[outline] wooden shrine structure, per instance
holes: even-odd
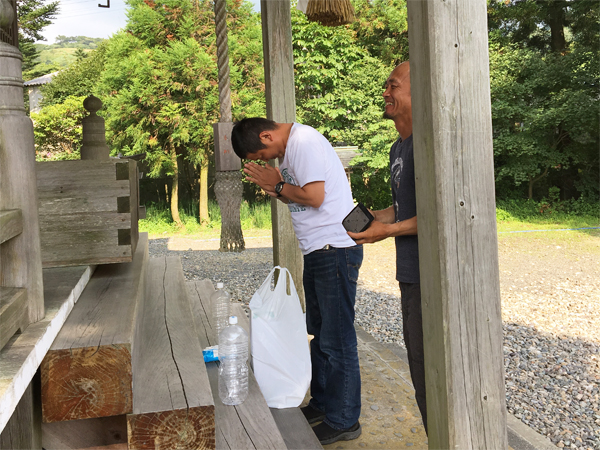
[[[220,407],[215,387],[217,369],[201,360],[201,347],[215,342],[209,315],[211,282],[184,283],[180,261],[170,258],[149,259],[147,236],[137,233],[137,168],[133,161],[105,157],[35,166],[32,123],[25,113],[22,97],[21,56],[16,46],[16,21],[2,17],[0,51],[0,405],[0,448],[42,448],[42,420],[46,439],[45,448],[78,448],[102,445],[118,448],[320,448],[298,409],[279,414],[269,410],[252,378],[250,400],[234,409]],[[408,0],[415,158],[424,321],[430,448],[507,448],[494,187],[485,0]],[[290,0],[261,0],[267,115],[277,122],[294,122],[295,112]],[[279,202],[272,203],[274,263],[288,267],[297,286],[301,286],[302,261],[287,209]],[[15,0],[1,0],[4,13]]]

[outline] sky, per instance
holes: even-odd
[[[110,8],[100,8],[98,4],[106,5],[108,0],[60,0],[60,11],[53,23],[45,28],[41,34],[47,39],[39,43],[53,44],[57,35],[72,36],[82,36],[98,38],[107,38],[125,26],[126,22],[125,5],[124,0],[110,0]],[[256,10],[260,11],[259,0],[251,0]]]

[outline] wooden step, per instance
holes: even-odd
[[[88,266],[48,269],[43,270],[44,299],[45,317],[41,320],[28,326],[24,332],[13,336],[0,352],[0,430],[9,431],[11,421],[20,422],[21,417],[14,417],[20,414],[16,409],[37,371],[44,357],[93,273],[93,268]]]
[[[99,266],[83,292],[79,300],[57,336],[41,365],[42,383],[42,402],[43,422],[49,422],[104,417],[130,413],[132,409],[132,345],[136,307],[143,295],[148,257],[148,244],[147,233],[142,233],[132,263],[111,264]]]
[[[268,407],[251,370],[249,372],[249,396],[243,404],[231,407],[223,405],[218,396],[218,367],[216,362],[206,363],[215,405],[216,435],[216,449],[321,449],[322,447],[299,408],[290,408],[279,410]],[[205,280],[186,283],[193,310],[197,333],[203,348],[218,344],[213,329],[210,296],[214,289],[211,280]],[[249,324],[246,314],[239,304],[232,304],[232,314],[238,316],[238,323],[249,332]]]
[[[29,323],[28,316],[27,293],[26,289],[22,288],[6,287],[0,287],[0,350],[17,331],[23,332]]]
[[[149,259],[145,298],[139,309],[133,352],[133,413],[127,416],[129,449],[153,448],[160,449],[186,448],[193,449],[215,448],[215,408],[199,340],[195,330],[190,303],[186,291],[181,263],[178,257],[162,257]]]
[[[0,211],[0,244],[18,235],[22,232],[23,228],[23,223],[22,212],[19,208],[19,210],[4,210]]]

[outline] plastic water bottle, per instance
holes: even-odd
[[[217,285],[217,289],[211,296],[213,316],[213,323],[215,327],[215,332],[217,340],[221,331],[228,326],[228,321],[230,314],[230,295],[224,288],[223,283],[219,282]]]
[[[229,316],[229,325],[219,334],[219,361],[220,359],[218,386],[219,392],[219,396],[223,404],[228,405],[237,405],[243,403],[247,397],[248,393],[248,369],[247,365],[248,353],[248,333],[241,327],[237,325],[237,316]]]

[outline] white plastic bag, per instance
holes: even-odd
[[[276,266],[253,296],[249,305],[251,312],[251,330],[250,335],[254,374],[269,407],[278,408],[296,407],[301,404],[309,387],[311,376],[311,364],[305,319],[294,283],[287,269]],[[280,270],[278,280],[273,290],[271,290],[271,281],[276,269]],[[288,280],[290,296],[286,293]]]

